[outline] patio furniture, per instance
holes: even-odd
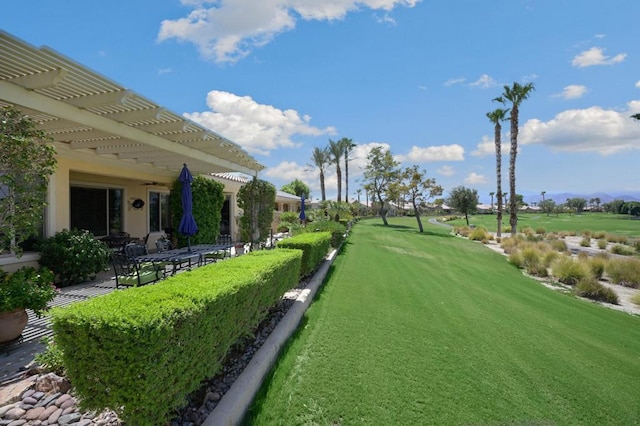
[[[130,243],[125,245],[123,251],[126,256],[136,258],[140,256],[148,254],[147,246],[139,243]]]
[[[114,252],[111,257],[111,261],[115,275],[116,281],[116,289],[121,286],[132,287],[140,286],[158,281],[162,279],[166,276],[164,267],[154,262],[139,262],[134,258],[118,252]]]

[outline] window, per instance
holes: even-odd
[[[123,231],[123,189],[79,187],[73,185],[70,189],[70,210],[71,214],[70,221],[71,228],[82,229],[90,231],[95,236],[103,236],[112,234]]]
[[[170,220],[169,193],[151,192],[149,194],[149,228],[150,232],[159,232],[171,227]]]

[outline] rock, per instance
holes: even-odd
[[[41,406],[46,407],[53,404],[57,398],[61,395],[58,391],[55,393],[50,395],[45,397],[46,398],[41,399],[37,406]]]
[[[72,403],[70,406],[65,408],[61,407],[59,408],[63,409],[62,416],[75,412],[76,408]]]
[[[66,379],[59,376],[53,373],[49,373],[39,377],[36,382],[36,390],[47,393],[48,392],[53,392],[66,393],[71,387],[70,383]]]
[[[52,413],[48,419],[47,419],[49,424],[54,424],[58,422],[58,420],[62,414],[63,410],[60,408],[59,408],[54,412]]]
[[[38,400],[42,398],[45,394],[44,392],[36,391],[34,389],[34,393],[31,396],[36,399]]]
[[[18,407],[14,407],[5,413],[4,417],[7,419],[14,420],[20,419],[26,412],[26,410],[24,410]]]
[[[65,410],[69,408],[74,407],[75,403],[75,401],[72,397],[71,399],[68,399],[58,406],[64,410]]]
[[[23,400],[25,398],[32,397],[32,396],[36,391],[34,389],[30,389],[26,391],[25,391],[23,395],[22,396]],[[38,399],[40,398],[35,398]]]
[[[59,407],[65,402],[68,400],[73,399],[73,398],[71,395],[67,394],[63,394],[56,400],[55,404]]]
[[[58,424],[63,425],[67,425],[71,423],[75,423],[81,419],[81,414],[76,412],[72,412],[72,413],[62,415],[58,420]]]
[[[45,407],[41,406],[40,407],[36,407],[32,409],[27,411],[25,417],[23,417],[27,420],[34,420],[39,419],[40,415],[45,411]]]
[[[50,405],[50,406],[46,408],[43,412],[38,418],[40,420],[48,420],[52,414],[58,410],[60,409],[58,407],[54,405]],[[62,411],[61,409],[60,412]]]
[[[36,377],[30,377],[19,381],[15,383],[12,383],[4,387],[0,388],[0,406],[2,406],[16,402],[21,400],[21,396],[24,392],[33,387],[36,380]]]
[[[30,397],[25,397],[27,398],[23,398],[22,401],[23,404],[28,404],[34,406],[37,404],[38,400],[34,398]]]
[[[92,424],[92,420],[90,419],[83,419],[73,425],[76,426],[87,426]]]
[[[21,420],[15,420],[8,424],[8,426],[21,426],[27,424],[27,421],[23,419],[19,419]]]
[[[12,403],[14,404],[10,404],[0,407],[0,418],[4,417],[4,416],[6,412],[19,405],[16,403]]]

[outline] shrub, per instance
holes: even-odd
[[[546,251],[543,256],[543,260],[545,267],[550,267],[554,261],[560,257],[561,255],[559,252],[555,251]]]
[[[585,297],[590,299],[614,304],[618,304],[619,302],[617,294],[611,289],[601,284],[592,276],[582,278],[578,281],[575,288],[575,292],[578,296]]]
[[[476,241],[487,241],[490,239],[490,235],[485,228],[481,227],[477,227],[472,230],[471,231],[469,235],[469,239]]]
[[[524,260],[521,251],[517,250],[514,250],[509,253],[508,260],[511,264],[521,269],[524,267]]]
[[[631,242],[631,246],[635,249],[636,252],[640,252],[640,239],[636,239]]]
[[[299,233],[320,232],[331,232],[331,241],[330,243],[332,247],[337,248],[341,245],[344,240],[347,228],[346,224],[330,220],[319,221],[310,223],[305,227],[300,227],[295,230],[294,235],[298,235]]]
[[[328,252],[330,247],[331,235],[329,232],[315,232],[311,233],[306,233],[282,240],[277,243],[277,248],[292,249],[302,250],[302,257],[300,273],[302,278],[303,277],[315,271],[324,259]]]
[[[640,293],[635,293],[631,298],[631,302],[635,304],[640,306]]]
[[[470,233],[470,228],[465,226],[461,226],[463,227],[454,227],[454,233],[463,237],[468,237]]]
[[[606,239],[602,238],[601,238],[597,240],[597,245],[599,249],[604,250],[607,248],[607,243]]]
[[[269,308],[279,301],[284,292],[299,283],[301,251],[279,249],[258,251],[176,275],[151,286],[138,287],[116,292],[53,310],[52,317],[56,343],[62,348],[64,367],[85,409],[97,410],[109,408],[116,410],[122,420],[131,425],[164,425],[172,411],[184,404],[185,397],[199,387],[202,380],[219,372],[226,354],[238,339],[247,335],[264,319]]]
[[[546,233],[546,232],[545,228],[539,227],[535,229],[535,233],[539,235],[545,235]]]
[[[64,230],[51,237],[42,241],[39,245],[40,256],[39,263],[54,272],[60,286],[68,286],[82,282],[107,268],[110,251],[104,242],[96,240],[91,233],[85,230]]]
[[[553,262],[552,267],[553,274],[557,279],[559,281],[565,284],[572,285],[576,285],[579,280],[590,276],[590,271],[586,263],[575,260],[568,256],[561,256]]]
[[[620,255],[629,256],[634,254],[634,250],[632,248],[622,244],[615,244],[610,248],[611,253]]]
[[[563,240],[557,239],[559,240],[552,240],[550,243],[551,247],[558,252],[565,252],[569,249],[565,241]]]
[[[606,234],[606,239],[608,242],[615,243],[623,244],[627,242],[628,238],[627,237],[623,235],[611,234]]]
[[[57,290],[53,284],[54,275],[49,269],[43,268],[39,271],[32,267],[27,266],[19,269],[13,273],[6,273],[0,268],[0,312],[12,311],[19,308],[31,309],[39,318],[47,308],[48,303],[54,299]]]
[[[592,237],[595,239],[606,239],[606,233],[603,231],[599,231],[594,233],[593,233]]]
[[[591,241],[590,237],[586,236],[585,237],[584,236],[580,242],[580,246],[585,247],[591,247]]]
[[[596,279],[600,280],[603,276],[606,268],[607,262],[606,258],[600,257],[592,257],[587,260],[587,263],[592,273]]]
[[[627,259],[610,259],[607,264],[605,270],[606,274],[613,283],[629,287],[636,288],[640,288],[640,259],[631,258]]]
[[[35,360],[41,368],[47,371],[53,372],[60,376],[64,374],[63,352],[59,345],[56,345],[53,337],[49,336],[42,338],[41,342],[46,346],[43,351],[35,355]]]

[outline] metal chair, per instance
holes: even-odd
[[[157,240],[155,244],[156,244],[157,252],[161,253],[165,251],[170,250],[173,248],[172,242],[166,238],[162,237]]]
[[[140,286],[159,281],[166,276],[164,267],[153,262],[146,262],[142,263],[136,262],[135,258],[126,255],[118,252],[114,252],[111,257],[111,261],[115,275],[116,281],[116,290],[121,286],[132,287]]]

